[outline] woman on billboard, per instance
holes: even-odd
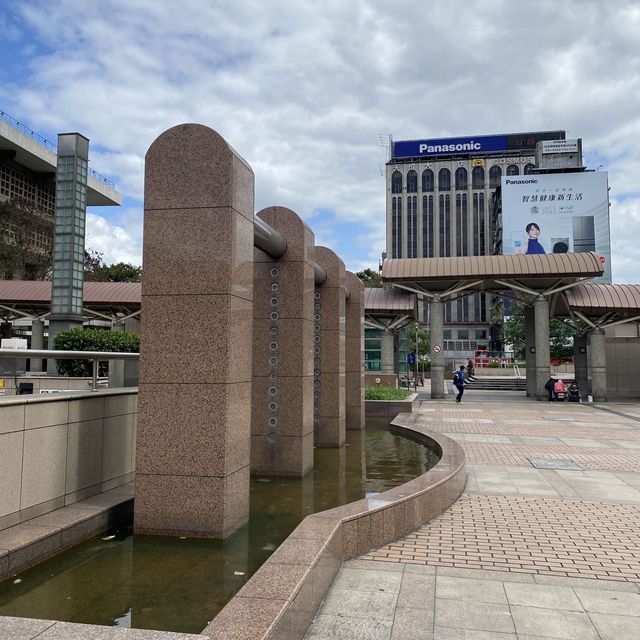
[[[527,225],[525,230],[529,237],[527,246],[524,252],[526,254],[544,254],[546,253],[543,247],[540,243],[538,239],[540,234],[540,228],[536,223],[532,222]]]

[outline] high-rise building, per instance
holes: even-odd
[[[441,139],[409,140],[391,142],[386,174],[386,256],[392,258],[411,258],[488,255],[492,253],[490,202],[491,195],[500,186],[502,175],[532,174],[536,166],[536,144],[543,140],[565,140],[565,131],[557,130]],[[475,293],[445,304],[445,352],[462,353],[489,346],[491,314],[490,296],[483,293]],[[426,321],[426,310],[422,310],[421,318]]]

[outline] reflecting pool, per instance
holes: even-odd
[[[132,522],[85,542],[62,554],[0,584],[0,615],[41,618],[84,623],[199,633],[306,515],[356,500],[394,487],[423,473],[435,464],[438,458],[424,446],[369,424],[364,432],[347,432],[347,446],[341,449],[316,448],[314,452],[314,471],[303,479],[253,477],[251,483],[250,522],[225,541],[170,538],[132,535]]]

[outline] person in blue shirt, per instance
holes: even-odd
[[[540,228],[536,223],[532,222],[527,225],[525,229],[529,236],[527,248],[525,254],[544,254],[546,253],[543,247],[539,242]]]
[[[460,365],[459,370],[455,374],[454,384],[458,391],[456,398],[456,403],[460,403],[464,392],[465,380],[465,365]]]

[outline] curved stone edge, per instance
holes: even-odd
[[[201,633],[213,640],[295,640],[303,638],[343,561],[389,543],[418,528],[442,513],[456,501],[464,489],[466,478],[464,450],[457,442],[439,433],[430,432],[419,424],[416,414],[400,413],[391,423],[391,430],[422,443],[440,453],[441,459],[433,468],[415,479],[380,494],[306,517],[272,555]]]

